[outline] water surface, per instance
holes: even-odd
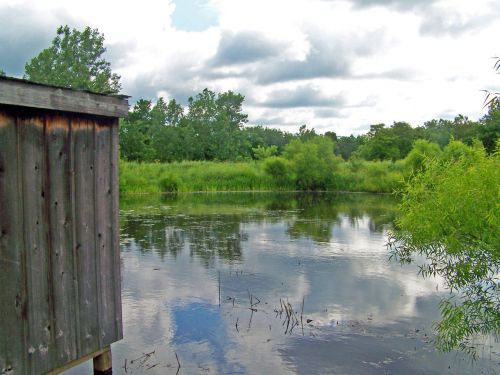
[[[442,354],[435,351],[432,344],[432,322],[439,320],[438,303],[446,294],[438,280],[418,277],[416,266],[402,266],[389,260],[386,244],[386,231],[394,220],[397,202],[393,196],[364,194],[227,193],[124,197],[121,201],[121,244],[124,339],[113,346],[114,373],[185,374],[495,374],[500,362],[498,343],[488,342],[480,349],[481,359],[472,364],[468,357],[458,353]],[[91,364],[87,363],[68,372],[72,374],[90,373]]]

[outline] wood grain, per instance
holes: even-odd
[[[106,95],[95,94],[88,92],[56,87],[37,84],[28,81],[8,78],[0,78],[0,103],[10,105],[20,106],[71,112],[89,114],[112,117],[126,117],[128,114],[128,102],[126,97],[121,97]]]

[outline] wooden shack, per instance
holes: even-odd
[[[104,95],[37,84],[22,80],[0,76],[0,375],[41,374],[72,365],[80,360],[93,358],[107,352],[110,344],[122,338],[118,205],[118,118],[128,115],[127,97]]]

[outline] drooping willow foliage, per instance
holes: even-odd
[[[453,292],[451,297],[443,300],[440,304],[442,319],[435,324],[437,347],[444,351],[459,349],[476,356],[474,340],[478,335],[500,335],[500,202],[499,197],[500,175],[500,154],[496,152],[488,156],[479,144],[469,147],[455,141],[448,146],[439,157],[425,161],[423,170],[410,179],[403,192],[399,218],[396,223],[396,229],[390,235],[389,245],[393,256],[404,263],[412,262],[416,255],[426,256],[427,262],[419,267],[423,276],[439,275],[444,280],[446,287]]]

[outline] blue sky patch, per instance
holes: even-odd
[[[200,32],[218,24],[218,17],[214,8],[205,0],[174,0],[175,8],[172,18],[173,25],[176,29],[191,32]]]

